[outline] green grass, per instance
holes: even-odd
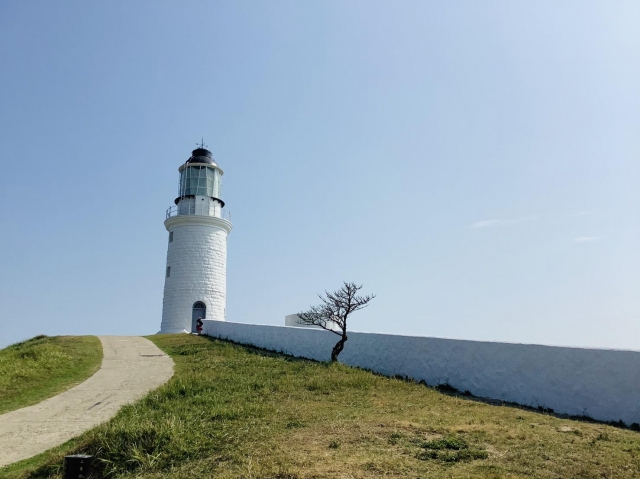
[[[56,395],[87,379],[99,369],[102,358],[102,347],[99,339],[93,336],[60,336],[54,337],[38,336],[29,340],[12,345],[0,351],[0,414],[6,412],[37,403],[45,399]]]
[[[394,477],[499,478],[640,478],[640,434],[608,425],[570,420],[508,406],[497,406],[447,394],[410,382],[382,377],[356,368],[295,359],[191,335],[150,337],[175,360],[175,375],[169,382],[140,401],[121,410],[115,418],[56,449],[0,471],[0,477],[11,479],[59,478],[63,455],[71,453],[89,453],[99,458],[99,477],[160,479],[223,478],[280,479]]]

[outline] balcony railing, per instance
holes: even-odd
[[[231,216],[229,212],[223,210],[219,204],[188,204],[173,205],[166,210],[166,220],[173,216],[186,215],[191,215],[217,217],[231,221]]]

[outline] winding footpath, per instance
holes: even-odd
[[[103,348],[103,359],[101,367],[94,375],[82,383],[56,396],[31,406],[0,415],[0,467],[31,457],[63,443],[89,429],[112,418],[123,405],[133,402],[168,381],[173,374],[173,360],[150,341],[141,337],[111,336],[100,336]]]

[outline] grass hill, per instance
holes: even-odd
[[[99,458],[100,477],[160,479],[197,478],[358,478],[373,477],[520,478],[640,478],[640,433],[607,425],[570,420],[508,406],[498,406],[446,394],[416,383],[382,377],[356,368],[297,359],[187,334],[149,338],[175,359],[175,375],[169,382],[140,401],[124,408],[113,420],[52,451],[0,471],[0,478],[59,478],[63,455],[71,453],[89,453]]]
[[[34,404],[60,393],[87,379],[99,369],[102,359],[102,347],[98,338],[93,336],[60,336],[54,337],[38,336],[31,339],[0,350],[0,414],[16,409]]]

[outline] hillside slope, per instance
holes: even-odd
[[[96,372],[100,367],[102,359],[102,345],[96,336],[38,336],[23,342],[14,344],[0,350],[0,414],[23,407],[31,405],[58,394],[84,381]]]
[[[123,408],[114,419],[62,447],[0,472],[0,476],[13,479],[59,477],[62,457],[70,452],[95,454],[100,461],[101,474],[107,477],[164,478],[311,478],[416,477],[479,478],[526,477],[631,478],[640,476],[640,433],[605,425],[568,420],[507,406],[495,406],[472,400],[450,396],[418,384],[382,377],[350,367],[299,360],[191,335],[154,336],[150,339],[173,357],[176,365],[174,378],[139,402]]]

